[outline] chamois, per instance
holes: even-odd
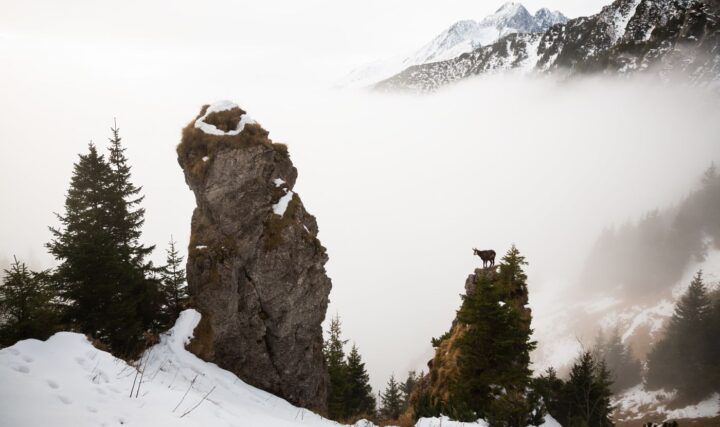
[[[494,250],[480,250],[473,248],[474,255],[478,256],[482,259],[483,263],[483,268],[489,267],[493,267],[495,259],[496,253]]]

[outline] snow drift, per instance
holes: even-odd
[[[340,425],[308,410],[294,406],[282,399],[246,384],[230,372],[203,361],[184,349],[201,317],[196,310],[186,310],[181,314],[174,327],[161,337],[160,343],[147,350],[137,363],[138,369],[93,346],[84,335],[66,332],[57,333],[46,341],[25,340],[0,351],[0,425],[18,427],[45,425],[76,427],[105,425],[262,426],[267,427],[300,426],[320,427]],[[455,425],[444,419],[420,419],[416,426]],[[355,426],[374,427],[372,423],[361,419]],[[557,426],[556,422],[549,417],[545,426]],[[487,425],[481,420],[476,423],[462,425]]]

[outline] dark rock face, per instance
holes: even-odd
[[[278,395],[295,404],[323,412],[326,407],[328,377],[322,353],[323,340],[321,324],[325,317],[331,283],[323,268],[328,259],[325,249],[316,238],[318,230],[315,218],[306,211],[298,195],[292,191],[298,174],[284,145],[272,143],[264,129],[249,119],[243,110],[231,103],[220,103],[203,109],[198,117],[184,129],[182,141],[178,148],[178,158],[187,183],[195,195],[197,206],[193,214],[187,268],[187,277],[193,304],[203,316],[190,349],[200,357],[235,373],[247,383]]]
[[[679,74],[696,83],[715,85],[720,81],[720,18],[715,0],[704,3],[693,0],[616,0],[596,14],[553,25],[543,33],[519,33],[506,36],[491,45],[484,46],[451,60],[414,66],[376,85],[381,90],[400,90],[430,91],[444,85],[476,75],[513,70],[531,73],[559,73],[563,75],[598,74],[626,75],[651,73],[665,79]]]

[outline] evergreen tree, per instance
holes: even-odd
[[[376,401],[369,382],[369,377],[356,345],[353,345],[351,350],[347,357],[347,393],[345,398],[347,417],[354,418],[359,416],[368,417],[373,417],[375,414]]]
[[[399,384],[397,383],[393,373],[388,382],[385,390],[381,395],[381,400],[382,406],[380,411],[383,416],[384,417],[389,420],[396,420],[399,418],[402,408],[402,396]]]
[[[596,360],[603,360],[612,374],[613,382],[612,389],[613,393],[618,393],[628,388],[639,384],[642,380],[642,367],[640,361],[634,358],[629,347],[624,344],[617,328],[616,328],[610,336],[605,338],[601,330],[593,350],[593,355]]]
[[[81,331],[99,339],[118,355],[133,356],[142,349],[144,332],[157,326],[157,320],[162,298],[151,264],[143,261],[151,249],[138,244],[143,213],[141,209],[129,210],[138,199],[125,200],[135,191],[131,184],[124,184],[129,178],[129,172],[117,140],[115,144],[112,167],[91,143],[88,154],[80,156],[75,166],[65,203],[65,214],[57,216],[61,224],[61,228],[51,228],[53,238],[47,247],[60,263],[55,273],[61,297],[65,302],[65,320]]]
[[[665,335],[653,348],[648,356],[648,371],[645,384],[651,389],[665,388],[676,389],[683,400],[698,402],[712,392],[717,387],[708,373],[713,371],[718,361],[711,358],[712,346],[718,337],[711,337],[712,311],[711,303],[704,284],[701,270],[695,276],[688,289],[676,305],[674,313],[668,323]]]
[[[416,386],[418,381],[422,376],[422,372],[418,376],[415,371],[408,371],[408,376],[404,382],[400,384],[400,388],[402,393],[403,399],[403,410],[407,408],[410,404],[410,398]]]
[[[164,317],[168,326],[172,324],[178,317],[181,311],[186,307],[189,297],[187,291],[185,270],[182,267],[183,258],[179,253],[175,246],[176,242],[171,238],[167,252],[167,264],[162,268],[161,275],[161,280],[165,303],[163,310]]]
[[[708,382],[715,385],[715,390],[713,391],[720,393],[720,363],[717,362],[720,361],[720,297],[714,301],[709,320],[708,336],[707,340],[708,348],[708,355],[707,360],[711,361],[710,369],[708,372]],[[720,291],[715,292],[720,296]]]
[[[557,420],[563,416],[564,411],[563,404],[563,394],[564,382],[558,378],[555,369],[550,366],[546,372],[538,377],[531,380],[531,392],[529,397],[531,409],[531,417],[529,425],[538,425],[542,424],[546,413],[548,413]]]
[[[344,346],[348,341],[341,338],[341,322],[338,314],[331,321],[329,332],[329,336],[324,345],[323,351],[329,375],[330,382],[328,389],[328,418],[335,420],[343,420],[348,417],[346,399],[348,392],[348,366],[345,360]]]
[[[154,251],[155,246],[145,246],[139,242],[144,222],[145,209],[139,205],[145,198],[140,194],[143,187],[136,187],[131,180],[131,169],[128,163],[116,123],[111,132],[108,163],[111,169],[111,184],[107,189],[108,197],[114,204],[114,215],[110,226],[113,231],[115,244],[122,264],[120,271],[124,273],[122,292],[127,307],[123,311],[137,318],[141,326],[130,334],[141,334],[143,330],[156,330],[163,326],[158,315],[164,302],[160,279],[155,275],[162,270],[154,268],[152,262],[144,260]]]
[[[56,331],[58,318],[56,308],[52,300],[54,294],[46,272],[31,272],[25,264],[15,259],[8,269],[4,269],[4,274],[0,288],[0,319],[4,320],[0,326],[0,347],[9,346],[20,340],[32,338],[45,340]]]
[[[56,271],[55,276],[59,284],[60,296],[67,302],[65,313],[68,322],[75,325],[82,331],[108,342],[110,333],[105,322],[112,300],[113,288],[118,285],[114,274],[117,255],[108,225],[113,212],[114,205],[108,201],[106,190],[111,184],[112,171],[102,155],[98,154],[96,147],[90,143],[88,154],[79,156],[79,161],[75,164],[70,186],[66,198],[64,215],[56,214],[62,225],[61,229],[50,228],[54,238],[48,245],[51,254],[61,262]]]
[[[610,374],[603,361],[597,362],[590,352],[584,352],[578,359],[573,366],[570,373],[570,377],[564,388],[560,414],[557,419],[562,425],[584,427],[609,427],[614,426],[609,417],[612,410],[610,403],[611,392],[610,387],[611,383]]]
[[[128,163],[117,124],[111,130],[112,136],[109,140],[110,144],[108,148],[109,154],[108,162],[112,171],[110,185],[107,189],[107,193],[112,196],[113,202],[117,204],[113,224],[113,230],[116,234],[115,239],[124,262],[131,263],[134,267],[148,272],[152,271],[152,266],[143,260],[154,250],[154,246],[145,246],[139,243],[145,211],[140,205],[144,198],[140,193],[143,188],[134,186],[131,180],[131,169]]]
[[[530,311],[525,306],[528,302],[526,276],[521,266],[527,264],[514,245],[501,260],[499,274],[488,273],[478,276],[475,289],[463,297],[463,303],[457,317],[458,321],[467,326],[465,332],[458,341],[459,353],[457,362],[459,374],[450,386],[451,397],[448,410],[458,419],[471,421],[480,417],[487,418],[492,425],[525,426],[530,410],[525,399],[526,389],[530,382],[529,354],[537,343],[530,340]]]

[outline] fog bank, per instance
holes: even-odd
[[[171,234],[186,247],[193,202],[173,153],[183,126],[193,118],[201,104],[224,98],[236,101],[269,131],[272,140],[287,143],[300,176],[296,188],[307,208],[318,220],[321,240],[329,252],[328,272],[333,281],[329,314],[340,313],[346,338],[358,344],[376,388],[393,372],[402,376],[409,369],[422,368],[431,355],[430,338],[446,331],[459,305],[465,277],[481,264],[470,248],[492,248],[502,255],[514,242],[528,260],[529,287],[538,339],[553,326],[551,314],[565,287],[575,284],[593,243],[605,225],[624,221],[650,209],[671,204],[687,194],[712,159],[720,159],[718,99],[701,88],[661,85],[651,81],[592,79],[565,81],[541,78],[491,77],[473,80],[427,96],[260,87],[246,83],[228,84],[231,72],[221,72],[196,87],[160,82],[151,89],[128,82],[113,84],[104,79],[10,90],[0,110],[7,123],[0,131],[0,185],[6,205],[0,228],[0,259],[15,254],[43,267],[54,265],[41,246],[50,239],[46,226],[56,224],[52,212],[61,210],[73,163],[90,139],[104,147],[113,117],[117,117],[137,184],[144,186],[147,212],[144,240],[160,245],[153,258],[162,263],[164,246]],[[192,68],[180,71],[190,75],[199,71]]]

